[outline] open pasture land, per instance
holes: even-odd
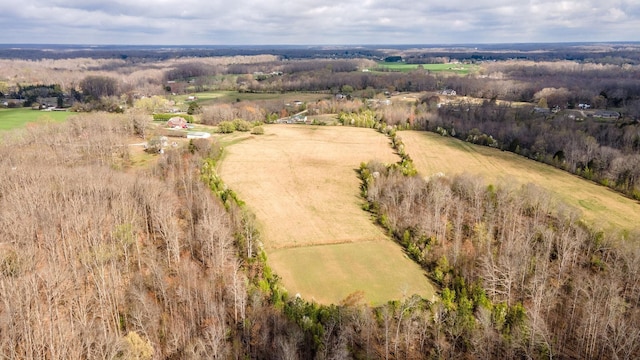
[[[597,229],[640,230],[640,204],[609,189],[550,166],[510,153],[487,147],[471,144],[449,137],[444,137],[433,133],[413,131],[403,131],[398,133],[405,145],[406,152],[411,156],[418,171],[423,177],[441,172],[449,176],[465,173],[481,176],[489,183],[516,183],[520,184],[533,183],[550,192],[566,203],[580,210],[587,221]]]
[[[381,305],[392,299],[399,299],[416,294],[433,301],[435,297],[435,289],[419,266],[404,255],[398,245],[388,239],[373,241],[299,247],[273,250],[269,252],[268,262],[277,274],[282,277],[285,287],[293,294],[298,293],[305,299],[325,304],[338,302],[355,292],[362,292],[368,304]]]
[[[265,226],[262,233],[266,240],[264,245],[268,249],[385,239],[386,237],[361,207],[363,200],[359,193],[360,182],[356,172],[361,162],[376,160],[384,162],[396,162],[400,159],[393,152],[386,137],[370,129],[345,127],[292,125],[265,125],[265,135],[232,134],[237,140],[227,147],[218,172],[228,186],[238,193]],[[222,138],[223,144],[229,139]]]
[[[258,93],[231,91],[213,91],[209,92],[200,92],[192,94],[176,96],[176,101],[189,102],[188,96],[194,96],[198,99],[194,100],[201,105],[210,105],[218,103],[230,103],[242,101],[280,101],[284,104],[293,102],[297,100],[304,102],[314,102],[321,99],[331,98],[331,94],[313,93],[306,93],[302,92],[298,93],[294,92],[284,94],[275,92],[271,93]]]
[[[234,190],[256,216],[270,264],[282,278],[285,286],[291,294],[300,293],[308,299],[337,303],[350,293],[360,290],[365,291],[365,299],[370,302],[398,298],[398,284],[407,284],[406,295],[417,293],[427,297],[434,295],[430,285],[419,267],[406,257],[399,246],[388,239],[369,214],[361,209],[362,201],[359,192],[360,183],[356,172],[361,162],[376,160],[389,163],[398,161],[385,136],[370,129],[333,126],[266,125],[264,135],[231,134],[220,139],[227,144],[218,172],[227,185]],[[397,277],[391,280],[390,273],[410,279],[403,281]]]
[[[421,65],[424,70],[432,72],[446,72],[464,75],[477,71],[478,65],[466,64],[409,64],[401,62],[379,62],[376,67],[369,70],[375,71],[381,69],[381,68],[388,71],[407,72],[417,70]]]
[[[29,108],[19,108],[15,109],[0,109],[0,130],[9,130],[22,127],[28,123],[32,123],[50,121],[64,121],[69,117],[75,115],[75,113],[63,111],[64,112],[52,111],[45,111],[33,110]]]

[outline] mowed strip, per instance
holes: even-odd
[[[291,295],[298,293],[306,299],[326,304],[339,302],[353,292],[362,292],[367,303],[377,304],[415,294],[431,299],[436,291],[418,265],[406,257],[400,246],[391,241],[375,224],[370,215],[361,209],[362,202],[356,170],[363,161],[376,160],[389,163],[398,161],[386,137],[370,129],[343,127],[321,127],[286,125],[265,126],[265,136],[233,135],[235,139],[222,139],[229,142],[218,170],[226,184],[235,191],[257,217],[269,264],[281,278],[284,286]]]
[[[15,109],[0,109],[0,130],[11,130],[17,128],[23,127],[28,124],[33,123],[56,122],[66,121],[69,117],[77,115],[78,113],[62,111],[46,111],[32,110],[29,108],[19,108]]]
[[[443,137],[434,133],[411,131],[403,131],[398,134],[405,145],[405,150],[411,157],[419,173],[426,177],[441,172],[450,176],[464,172],[484,177],[488,183],[516,183],[520,184],[533,183],[550,192],[569,205],[581,210],[585,219],[597,229],[638,230],[640,225],[640,204],[609,189],[550,166],[510,153],[487,147],[472,144],[448,137]]]

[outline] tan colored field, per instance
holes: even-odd
[[[393,299],[401,299],[416,293],[433,301],[436,291],[419,266],[404,255],[398,245],[389,240],[377,240],[352,243],[299,247],[273,250],[269,252],[268,262],[277,274],[282,277],[287,289],[293,294],[298,292],[303,298],[325,304],[338,302],[356,291],[361,291],[365,296],[366,301],[371,304],[379,305]]]
[[[387,138],[371,129],[325,126],[266,125],[264,135],[233,134],[220,139],[227,144],[219,172],[226,184],[235,191],[257,217],[269,263],[281,277],[286,288],[292,294],[299,293],[308,299],[336,303],[352,292],[364,290],[366,301],[378,303],[416,293],[428,298],[433,296],[434,290],[418,266],[406,257],[399,246],[392,242],[374,223],[370,215],[361,209],[362,201],[359,194],[360,183],[356,172],[361,162],[376,160],[384,162],[397,162],[398,158],[391,149]]]
[[[375,159],[385,162],[395,162],[399,159],[392,151],[387,138],[373,130],[345,127],[323,127],[284,125],[265,126],[265,136],[238,135],[238,140],[245,139],[225,148],[225,156],[220,165],[219,172],[227,185],[239,194],[265,226],[261,233],[267,240],[264,245],[267,249],[337,243],[377,240],[387,238],[361,208],[362,200],[359,195],[360,182],[356,172],[361,162]]]
[[[473,144],[427,132],[404,131],[399,133],[405,145],[406,152],[411,156],[418,171],[425,176],[440,172],[450,175],[466,172],[483,176],[487,182],[498,183],[504,181],[515,181],[522,184],[533,183],[557,195],[561,200],[582,211],[585,219],[599,229],[610,229],[639,230],[640,218],[640,204],[609,189],[547,165],[530,160],[515,154]]]

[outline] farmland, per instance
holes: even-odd
[[[8,44],[0,47],[0,98],[8,109],[0,110],[0,130],[0,146],[0,353],[11,359],[135,358],[140,359],[212,358],[281,359],[640,359],[640,234],[638,224],[640,191],[640,49],[637,43],[601,44],[569,44],[412,47],[408,46],[237,47],[72,46]],[[165,121],[183,111],[194,115],[187,129],[168,129]],[[79,112],[43,112],[14,106],[60,103]],[[208,139],[187,139],[188,131],[208,132]],[[380,127],[383,133],[339,124]],[[455,139],[493,146],[478,147]],[[289,119],[297,124],[274,124]]]
[[[246,135],[230,135],[238,138],[226,147],[219,171],[226,184],[244,200],[257,217],[270,265],[282,277],[283,283],[290,293],[300,293],[306,298],[336,303],[352,292],[363,291],[368,302],[379,304],[387,300],[417,293],[427,298],[433,297],[433,289],[418,266],[405,256],[399,246],[393,244],[362,208],[362,200],[359,195],[359,182],[356,171],[360,163],[371,160],[394,162],[399,160],[392,151],[386,137],[369,129],[340,127],[281,126],[265,126],[265,135],[257,137]],[[400,273],[391,269],[404,269]]]
[[[461,75],[466,75],[477,70],[478,66],[474,65],[453,63],[439,64],[409,64],[401,62],[379,62],[376,67],[369,70],[376,71],[408,72],[422,68],[423,69],[430,72],[444,72],[453,73]]]
[[[68,112],[56,112],[52,111],[46,112],[28,109],[26,108],[20,108],[18,109],[0,109],[0,130],[8,130],[25,126],[28,123],[50,121],[64,121],[70,116],[74,115],[74,113]]]
[[[636,201],[624,197],[611,190],[547,165],[524,158],[515,154],[491,148],[471,144],[432,133],[411,131],[404,131],[398,134],[402,139],[419,172],[425,177],[440,172],[450,176],[464,172],[484,177],[487,182],[494,183],[516,182],[520,184],[533,183],[545,189],[566,203],[580,210],[587,221],[596,228],[605,229],[615,228],[629,230],[638,230],[637,218],[640,213],[640,204]]]
[[[275,100],[283,103],[289,103],[298,100],[304,102],[314,102],[320,99],[330,97],[330,95],[313,93],[295,92],[285,94],[273,92],[260,92],[256,93],[252,92],[226,91],[209,91],[205,92],[197,92],[190,95],[196,97],[195,101],[201,105],[207,105],[221,103],[229,103],[245,101],[260,101]],[[189,102],[187,94],[173,97],[180,102]]]

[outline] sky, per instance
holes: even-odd
[[[9,44],[180,45],[313,45],[444,44],[495,43],[640,41],[640,0],[428,0],[406,1],[382,0],[296,0],[111,0],[26,0],[20,1],[0,0],[0,43]]]

